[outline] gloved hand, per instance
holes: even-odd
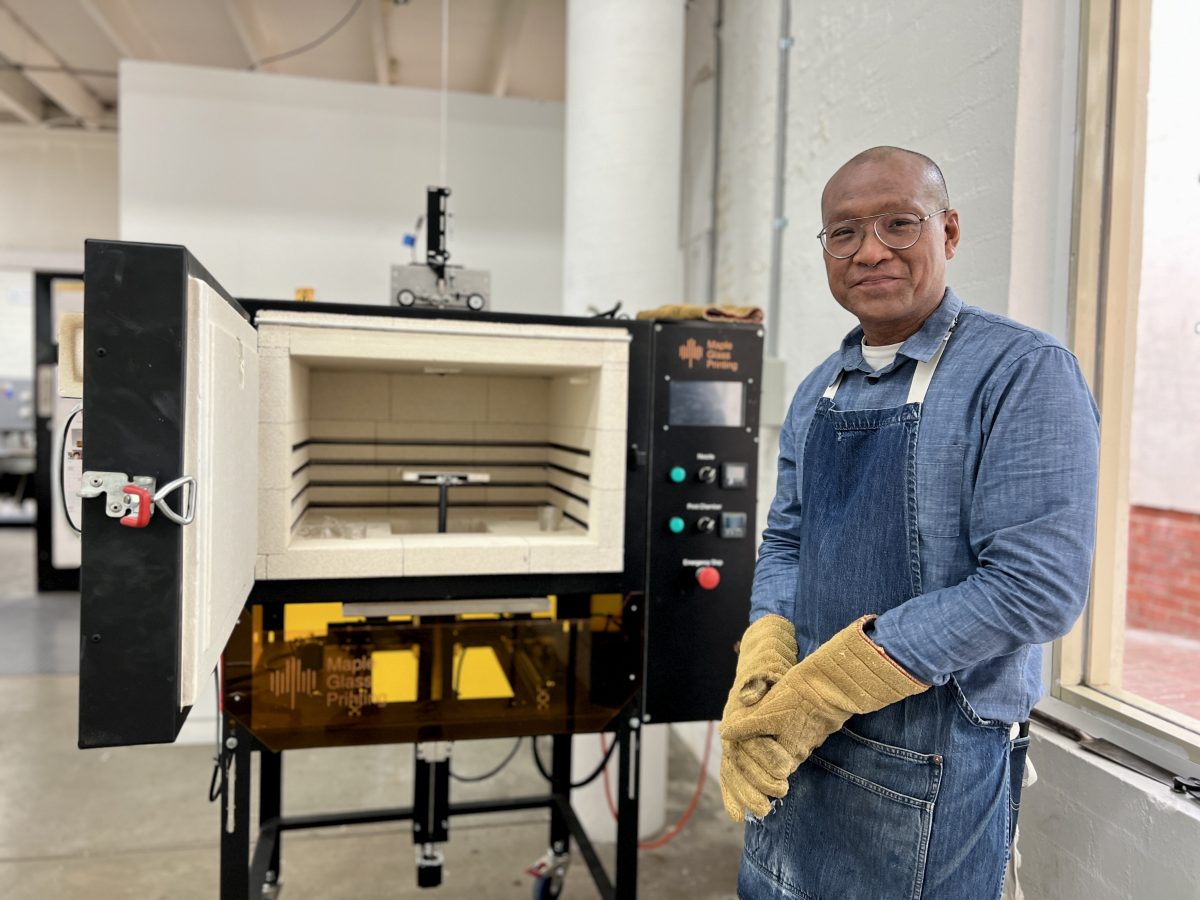
[[[734,682],[723,715],[735,710],[756,704],[797,662],[798,647],[792,622],[781,616],[772,614],[761,617],[748,627],[739,643],[739,653]]]
[[[770,773],[786,769],[791,757],[773,738],[756,737],[741,745],[723,739],[720,778],[723,803],[727,812],[734,821],[742,821],[747,810],[764,817],[770,810],[770,796],[783,796],[787,790],[787,779]],[[797,646],[792,623],[780,616],[769,615],[756,620],[741,638],[736,674],[723,714],[722,723],[738,712],[759,702],[796,662]]]
[[[788,791],[788,781],[786,775],[782,777],[774,773],[785,772],[790,773],[794,768],[790,756],[777,740],[767,737],[755,737],[742,742],[722,740],[722,756],[720,768],[720,783],[724,808],[734,822],[744,821],[746,810],[761,818],[771,811],[771,797],[783,797]]]
[[[876,617],[864,616],[843,629],[788,671],[759,703],[730,712],[722,719],[721,730],[722,741],[745,742],[757,737],[774,737],[790,757],[790,768],[767,768],[768,775],[785,778],[852,715],[870,713],[926,690],[929,686],[915,679],[889,658],[881,648],[870,640],[864,629]]]

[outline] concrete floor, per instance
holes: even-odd
[[[162,898],[216,900],[218,893],[218,807],[207,800],[213,748],[205,746],[146,747],[84,751],[76,749],[78,595],[34,593],[34,538],[32,529],[0,529],[0,898],[7,900]],[[532,882],[522,871],[547,849],[548,813],[534,811],[454,819],[446,856],[444,888],[434,892],[416,890],[411,834],[406,823],[289,833],[283,843],[283,898],[425,898],[529,898]],[[288,752],[284,758],[284,815],[411,804],[412,747],[398,746]],[[640,854],[639,897],[701,899],[734,897],[742,830],[724,817],[716,784],[710,779],[695,815],[683,833],[665,848]],[[501,775],[484,784],[451,784],[454,800],[533,794],[545,790],[525,747]],[[694,788],[698,762],[678,741],[672,740],[666,817],[670,823],[686,807]],[[464,773],[483,772],[511,748],[511,740],[455,744],[455,767]],[[584,900],[599,897],[581,858],[575,855],[563,897]],[[611,867],[611,847],[599,846]]]

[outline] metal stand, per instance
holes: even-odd
[[[278,894],[282,881],[281,835],[288,830],[412,820],[419,855],[433,851],[432,841],[449,837],[449,819],[454,816],[544,808],[550,810],[549,858],[564,862],[569,857],[571,838],[575,840],[603,900],[633,900],[637,894],[637,832],[639,797],[640,722],[635,713],[636,702],[615,722],[618,760],[616,868],[611,879],[570,803],[571,735],[553,735],[550,794],[460,803],[448,802],[448,785],[443,789],[440,769],[448,770],[448,762],[418,759],[415,807],[366,810],[288,817],[282,814],[282,753],[271,752],[231,717],[227,720],[225,750],[229,775],[223,780],[220,794],[221,820],[220,900],[256,900]],[[251,857],[251,750],[260,754],[259,823]],[[537,896],[548,898],[560,896],[561,880],[549,875],[538,882],[546,887]],[[419,885],[432,887],[440,882],[440,863],[436,882]],[[434,824],[433,836],[424,825]]]

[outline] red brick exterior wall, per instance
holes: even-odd
[[[1130,525],[1128,561],[1127,622],[1129,626],[1200,639],[1200,515],[1135,506],[1130,509]]]

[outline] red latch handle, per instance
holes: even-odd
[[[120,518],[120,523],[126,527],[145,528],[149,523],[153,509],[153,498],[150,490],[131,484],[123,487],[123,492],[136,498],[135,511]]]

